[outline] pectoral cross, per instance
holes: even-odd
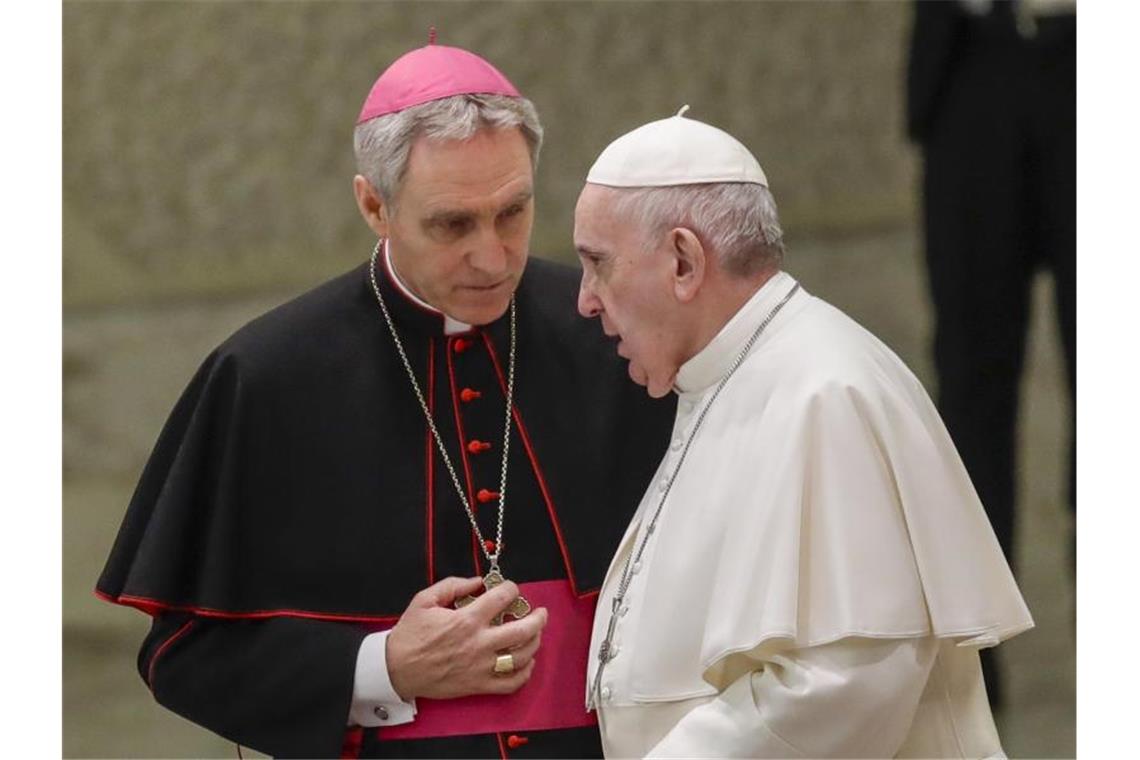
[[[501,625],[507,615],[517,620],[523,618],[532,610],[529,603],[523,596],[518,595],[507,608],[497,615],[490,623],[494,626]],[[484,588],[488,591],[504,582],[503,576],[497,570],[493,569],[483,577]],[[476,597],[467,595],[456,600],[454,605],[459,610],[475,601]]]

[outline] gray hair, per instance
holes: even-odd
[[[354,148],[358,172],[368,180],[390,207],[394,205],[406,173],[411,144],[421,135],[434,140],[468,140],[482,129],[520,129],[529,149],[532,169],[536,169],[544,132],[533,104],[525,98],[487,94],[462,94],[432,101],[378,117],[357,125],[354,132]]]
[[[661,236],[676,227],[687,227],[717,256],[723,269],[732,276],[747,277],[781,265],[785,253],[775,200],[767,187],[753,183],[707,183],[666,187],[614,188],[617,194],[613,212],[620,218],[627,218],[640,225],[646,246],[658,246]]]

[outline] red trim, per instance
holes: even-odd
[[[172,644],[180,638],[195,624],[196,620],[190,620],[181,626],[172,636],[162,643],[151,658],[148,666],[147,679],[147,683],[153,693],[154,690],[154,670],[158,660]]]
[[[426,464],[426,489],[427,493],[426,510],[427,527],[426,536],[427,560],[427,585],[433,585],[435,581],[434,568],[434,467],[433,438],[430,426],[426,426],[426,450],[425,454]],[[430,337],[429,341],[428,372],[428,404],[429,410],[434,416],[434,337]]]
[[[185,605],[176,605],[148,598],[130,595],[112,596],[96,589],[94,594],[99,598],[112,603],[136,608],[153,616],[159,612],[188,612],[203,617],[227,619],[261,619],[277,617],[291,617],[322,620],[387,624],[398,622],[399,616],[378,616],[315,612],[302,610],[284,609],[237,612]]]
[[[346,730],[340,756],[341,760],[353,760],[359,757],[361,752],[364,735],[364,728],[358,726]]]
[[[453,353],[450,349],[452,343],[455,339],[452,335],[449,339],[449,349],[447,353],[447,360],[450,383],[450,396],[453,406],[457,429],[457,436],[460,443],[459,449],[467,484],[467,496],[469,505],[475,503],[473,483],[466,447],[461,444],[466,438],[457,401],[457,385],[454,372]],[[480,549],[475,531],[471,530],[472,553],[475,571],[475,575],[483,575],[480,559]]]
[[[508,756],[506,747],[501,733],[496,733],[497,738],[500,752],[500,756],[502,760],[508,760]]]
[[[527,432],[516,404],[512,406],[512,413],[547,507],[561,552],[566,570],[573,592],[579,596],[578,587],[571,564],[568,551],[548,488],[540,466],[535,455]],[[482,335],[504,395],[506,394],[506,382],[492,343],[485,330]]]

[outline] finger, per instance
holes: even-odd
[[[540,633],[547,623],[548,615],[546,608],[539,608],[521,619],[505,622],[501,625],[488,630],[485,634],[487,644],[495,651],[513,650],[526,645]]]
[[[516,669],[521,669],[533,661],[541,645],[541,633],[522,646],[510,652]]]
[[[461,578],[452,576],[443,579],[417,593],[409,607],[451,607],[457,598],[467,595],[474,595],[483,588],[482,579],[478,576],[470,578]]]
[[[528,681],[533,673],[536,661],[532,659],[526,666],[515,670],[510,674],[493,676],[488,686],[487,693],[498,694],[509,694],[515,692]]]
[[[506,581],[479,596],[467,609],[482,621],[488,623],[507,608],[519,595],[518,587],[514,582]]]

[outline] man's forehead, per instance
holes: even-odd
[[[630,226],[617,215],[614,208],[615,193],[608,187],[587,184],[580,195],[575,214],[574,243],[579,255],[591,254],[601,256],[611,256],[619,253],[625,240],[631,233]]]
[[[534,178],[529,152],[520,134],[516,145],[507,129],[502,134],[494,135],[478,134],[466,140],[442,140],[420,137],[413,143],[402,185],[402,192],[432,206],[460,203],[505,204],[522,197],[526,198],[533,195]]]

